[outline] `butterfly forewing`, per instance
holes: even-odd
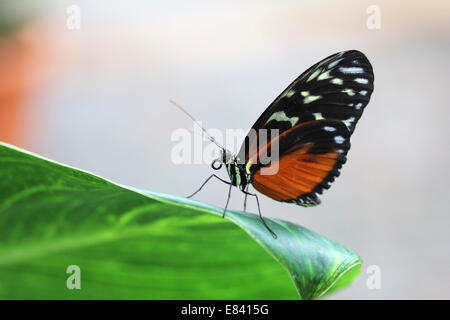
[[[277,97],[259,118],[252,127],[257,134],[247,136],[238,155],[248,160],[252,149],[251,145],[258,145],[257,140],[259,129],[278,129],[280,134],[299,124],[314,120],[331,119],[342,121],[352,133],[368,102],[372,93],[374,77],[371,64],[362,52],[351,50],[332,55],[314,65],[303,73]]]

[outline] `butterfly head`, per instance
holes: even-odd
[[[225,149],[222,149],[219,153],[219,155],[217,159],[213,160],[212,164],[211,165],[214,170],[220,170],[223,164],[228,164],[234,162],[234,158],[235,158],[231,153],[231,152]]]

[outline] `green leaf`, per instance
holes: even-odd
[[[278,238],[274,239],[262,224],[257,215],[229,210],[225,219],[221,219],[223,209],[183,198],[122,186],[89,173],[53,162],[5,144],[0,144],[0,298],[9,299],[275,299],[314,299],[319,298],[348,284],[358,275],[362,260],[356,253],[322,236],[296,224],[277,219],[264,218]],[[69,290],[65,284],[70,275],[66,271],[69,265],[79,266],[81,271],[81,289]]]

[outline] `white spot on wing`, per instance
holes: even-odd
[[[359,92],[361,95],[365,96],[367,93],[367,91],[365,90],[363,90]]]
[[[364,72],[363,68],[359,67],[341,67],[340,66],[339,71],[345,74],[355,74],[364,73]]]
[[[329,72],[331,71],[327,71],[323,73],[318,77],[319,82],[321,80],[325,80],[332,77],[330,76]]]
[[[340,59],[339,59],[333,62],[328,65],[328,69],[330,69],[334,67],[342,60],[344,59],[342,58]]]
[[[355,78],[354,81],[361,84],[368,84],[368,79],[360,78]]]
[[[301,94],[303,97],[307,97],[309,95],[309,91],[302,91]]]
[[[266,122],[266,124],[272,120],[281,121],[287,121],[291,122],[291,126],[293,126],[298,122],[299,118],[300,117],[293,117],[289,118],[285,113],[284,111],[279,111],[272,114],[272,115]]]
[[[338,85],[342,85],[343,84],[343,80],[338,78],[335,78],[331,80],[331,83]]]
[[[358,111],[362,106],[362,103],[358,103],[358,105],[357,103],[355,107]]]
[[[328,126],[323,127],[324,130],[329,132],[333,132],[336,131],[336,128]]]
[[[290,91],[286,92],[284,96],[288,98],[292,97],[295,93],[295,90],[288,90]]]
[[[324,119],[321,113],[313,113],[313,115],[315,118],[315,120],[320,120]]]
[[[307,80],[307,82],[311,81],[313,79],[318,76],[321,72],[321,70],[319,69],[317,70],[312,74],[310,76]]]
[[[350,127],[353,122],[355,121],[355,117],[350,117],[349,119],[341,121],[348,127]]]
[[[304,98],[303,102],[306,104],[310,103],[311,102],[315,101],[321,98],[321,96],[306,96],[308,97]]]
[[[342,144],[345,140],[346,139],[341,136],[335,136],[334,139],[337,144]]]
[[[353,89],[345,89],[340,92],[345,93],[346,93],[350,96],[354,96],[355,95],[355,91],[354,93]]]

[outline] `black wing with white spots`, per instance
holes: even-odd
[[[279,129],[279,134],[297,125],[308,121],[325,119],[330,120],[341,120],[352,134],[357,123],[370,99],[373,89],[374,76],[371,64],[363,53],[355,50],[350,50],[332,55],[312,66],[303,73],[277,97],[253,125],[252,129]],[[255,141],[257,134],[247,136],[241,148],[239,155],[247,160],[249,156],[249,148]]]

